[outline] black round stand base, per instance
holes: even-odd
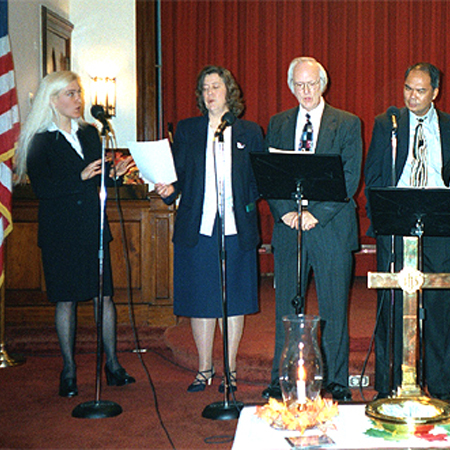
[[[241,411],[244,407],[244,403],[240,402],[234,402],[230,403],[222,402],[217,402],[209,405],[204,409],[202,413],[202,417],[214,420],[231,420],[238,419]]]
[[[122,407],[116,403],[111,401],[101,401],[92,401],[83,403],[77,406],[72,412],[72,416],[78,418],[84,418],[93,419],[114,417],[122,413]]]

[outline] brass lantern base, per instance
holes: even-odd
[[[397,397],[376,400],[366,405],[365,414],[388,431],[398,431],[414,433],[417,428],[422,425],[434,425],[448,423],[450,422],[450,404],[444,401],[423,396],[412,397],[401,396]]]

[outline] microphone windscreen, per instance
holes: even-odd
[[[227,122],[228,125],[233,125],[236,119],[236,117],[229,111],[223,115],[221,120]]]
[[[94,118],[99,119],[102,117],[105,117],[105,112],[103,106],[99,105],[93,105],[90,110],[91,114]]]
[[[387,115],[389,116],[393,116],[398,117],[399,115],[399,109],[395,106],[390,106],[387,110]]]

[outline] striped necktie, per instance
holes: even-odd
[[[416,187],[422,187],[427,185],[427,179],[428,175],[427,170],[427,147],[424,135],[423,128],[423,119],[418,119],[418,123],[416,127],[415,132],[413,148],[413,157],[410,182],[411,186]]]
[[[311,151],[312,147],[313,139],[313,129],[312,124],[310,120],[310,116],[307,112],[306,117],[306,121],[302,134],[299,149],[299,151]]]

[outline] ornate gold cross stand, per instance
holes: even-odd
[[[450,405],[446,402],[425,396],[417,382],[417,342],[418,320],[417,316],[418,304],[418,293],[424,289],[450,289],[450,274],[441,273],[425,274],[418,269],[419,252],[418,247],[418,237],[403,237],[403,254],[404,268],[398,273],[386,273],[368,272],[368,288],[380,288],[403,289],[403,347],[402,370],[402,381],[396,395],[391,398],[382,399],[371,402],[366,407],[366,414],[377,421],[398,424],[405,424],[413,427],[417,424],[424,424],[448,421],[450,417]]]

